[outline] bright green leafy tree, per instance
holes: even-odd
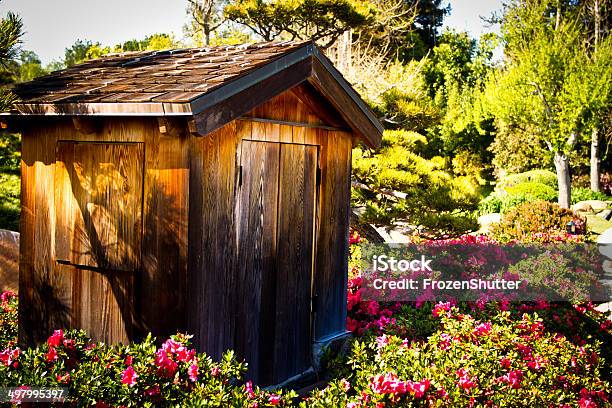
[[[490,81],[489,96],[495,116],[507,124],[516,124],[531,128],[550,150],[558,177],[559,204],[566,209],[570,204],[571,189],[570,178],[570,157],[583,135],[583,119],[589,108],[578,101],[590,79],[583,71],[591,69],[581,39],[579,16],[572,3],[549,0],[515,0],[507,5],[503,16],[502,35],[505,42],[506,67]]]

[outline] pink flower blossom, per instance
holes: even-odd
[[[198,367],[197,363],[193,363],[195,364],[191,364],[188,369],[188,374],[189,378],[192,382],[196,382],[198,379]]]
[[[439,302],[439,303],[435,305],[432,311],[433,316],[436,317],[449,316],[450,314],[451,306],[450,302]]]
[[[476,377],[470,377],[467,372],[463,367],[456,372],[456,374],[459,378],[457,384],[460,388],[465,390],[468,391],[472,388],[476,387],[477,386],[476,381],[477,381]]]
[[[509,358],[505,357],[500,360],[500,365],[502,368],[509,369],[511,366],[511,361]]]
[[[501,377],[500,376],[500,381],[507,384],[513,389],[519,389],[521,386],[521,382],[523,378],[523,372],[520,370],[512,370],[514,371],[509,371],[508,373]]]
[[[280,396],[276,394],[273,394],[269,396],[268,401],[271,405],[275,406],[278,405],[281,399],[281,397]]]
[[[157,350],[155,360],[155,364],[158,368],[157,369],[157,374],[162,377],[170,378],[174,376],[178,368],[178,364],[169,357],[167,352],[163,348]]]
[[[138,376],[132,366],[129,366],[123,371],[121,380],[123,384],[130,386],[132,386],[136,384],[136,380]]]
[[[389,344],[389,336],[388,338],[386,334],[383,334],[383,335],[376,338],[377,347],[380,349],[383,348]]]
[[[485,323],[481,323],[475,327],[474,331],[474,335],[479,337],[487,335],[490,333],[492,328],[491,323],[487,322]]]
[[[247,381],[245,384],[245,391],[250,399],[254,399],[256,396],[253,389],[253,386],[251,381]]]

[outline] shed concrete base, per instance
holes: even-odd
[[[352,336],[351,332],[346,331],[344,332],[338,333],[315,341],[313,345],[313,369],[318,372],[321,370],[323,361],[322,360],[325,354],[330,351],[332,355],[344,354],[347,350],[349,341]]]

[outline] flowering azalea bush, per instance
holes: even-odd
[[[34,349],[21,350],[16,343],[17,321],[17,300],[14,294],[6,293],[0,297],[0,387],[36,386],[67,387],[73,400],[69,405],[92,407],[244,407],[299,406],[303,408],[336,407],[350,408],[430,406],[443,407],[468,406],[497,407],[507,406],[610,407],[612,343],[612,322],[590,304],[553,303],[541,300],[527,303],[485,299],[473,302],[443,301],[385,302],[363,299],[360,273],[361,237],[353,232],[351,239],[347,328],[354,333],[347,355],[331,358],[327,363],[327,384],[300,398],[291,390],[263,390],[242,379],[247,367],[229,350],[218,363],[191,348],[189,335],[178,334],[160,344],[150,337],[141,342],[111,347],[91,341],[84,332],[55,330],[45,343]],[[442,242],[425,242],[429,246],[472,245],[471,259],[455,259],[457,264],[473,268],[488,262],[506,262],[505,253],[497,251],[496,242],[484,236],[468,236]],[[577,254],[560,260],[551,257],[534,262],[543,280],[562,274],[558,268],[565,262],[580,260]],[[507,263],[520,276],[522,265]],[[562,289],[572,289],[562,279],[557,281]]]
[[[93,342],[81,331],[68,331],[56,330],[48,339],[46,343],[35,349],[21,350],[11,341],[2,345],[3,350],[0,354],[0,387],[67,387],[75,406],[115,407],[200,406],[222,407],[229,406],[260,407],[287,406],[295,393],[267,392],[253,386],[250,382],[242,383],[241,379],[246,369],[245,363],[237,361],[231,350],[226,353],[220,362],[214,362],[204,354],[198,353],[190,347],[189,336],[178,334],[173,336],[158,347],[150,336],[141,342],[113,347]]]
[[[356,339],[343,367],[338,374],[342,379],[315,393],[302,405],[316,407],[333,406],[361,407],[392,406],[547,406],[552,402],[556,406],[607,406],[611,389],[609,383],[602,379],[608,366],[602,358],[600,342],[577,344],[564,335],[548,331],[537,313],[525,313],[516,320],[510,311],[499,311],[487,321],[479,320],[453,306],[447,305],[436,305],[431,312],[439,322],[439,328],[424,341],[408,339],[386,334]]]

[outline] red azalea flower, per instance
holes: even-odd
[[[157,384],[153,386],[144,391],[144,395],[150,398],[158,396],[161,393],[159,385],[157,385]]]
[[[269,404],[273,405],[274,406],[278,405],[281,399],[281,398],[279,395],[273,394],[269,396],[268,400]]]
[[[220,369],[216,366],[215,366],[211,368],[211,376],[216,377],[220,374]]]
[[[127,367],[128,366],[132,365],[133,361],[133,357],[129,355],[127,355],[124,361],[124,363]]]
[[[509,369],[511,365],[511,361],[509,358],[505,357],[500,360],[500,364],[502,368]]]
[[[129,386],[132,386],[136,384],[136,380],[138,376],[132,366],[128,366],[126,370],[123,371],[122,376],[122,383]]]
[[[55,330],[53,334],[48,338],[47,343],[50,347],[57,347],[61,345],[64,338],[64,334],[62,330],[61,329],[59,330]]]
[[[56,350],[54,347],[50,347],[48,351],[45,356],[47,362],[53,362],[57,360],[58,359],[58,355]]]

